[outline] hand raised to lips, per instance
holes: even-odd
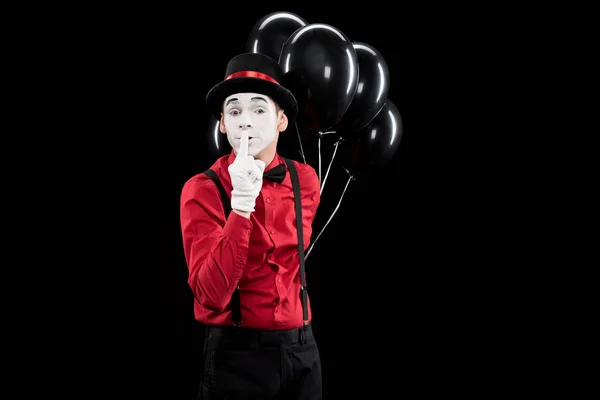
[[[241,136],[240,139],[240,146],[238,152],[237,157],[244,157],[248,155],[248,145],[249,137],[246,131],[243,131]]]

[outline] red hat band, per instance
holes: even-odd
[[[278,85],[281,85],[275,79],[263,73],[255,71],[251,71],[249,70],[247,71],[241,71],[233,73],[225,78],[225,80],[228,80],[232,78],[241,77],[248,77],[261,79],[269,81]]]

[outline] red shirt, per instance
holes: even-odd
[[[180,201],[180,216],[184,251],[189,271],[188,283],[194,294],[194,313],[197,320],[208,325],[232,325],[230,298],[239,284],[240,290],[242,327],[269,330],[280,330],[293,329],[303,325],[300,293],[299,259],[294,198],[289,169],[284,180],[281,184],[264,179],[261,191],[256,200],[255,209],[248,220],[232,211],[226,221],[220,194],[214,182],[202,172],[192,177],[183,185]],[[312,225],[320,200],[320,184],[314,168],[309,165],[294,161],[299,177],[302,207],[304,249],[308,249],[312,232]],[[233,188],[227,167],[236,159],[233,151],[228,155],[221,157],[211,167],[219,177],[229,196]],[[277,154],[266,170],[286,162]],[[309,321],[312,316],[309,303]]]

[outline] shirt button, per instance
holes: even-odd
[[[279,284],[281,282],[280,278],[278,278],[277,281]]]
[[[270,230],[270,234],[273,235],[276,233],[272,230]]]
[[[247,229],[245,230],[248,235],[250,235],[251,231],[250,229]]]
[[[268,203],[272,202],[271,201],[270,198],[267,198],[266,201]]]

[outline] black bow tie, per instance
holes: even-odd
[[[284,179],[286,175],[286,166],[283,164],[279,164],[279,165],[269,170],[264,172],[263,177],[264,178],[279,183],[283,182]]]

